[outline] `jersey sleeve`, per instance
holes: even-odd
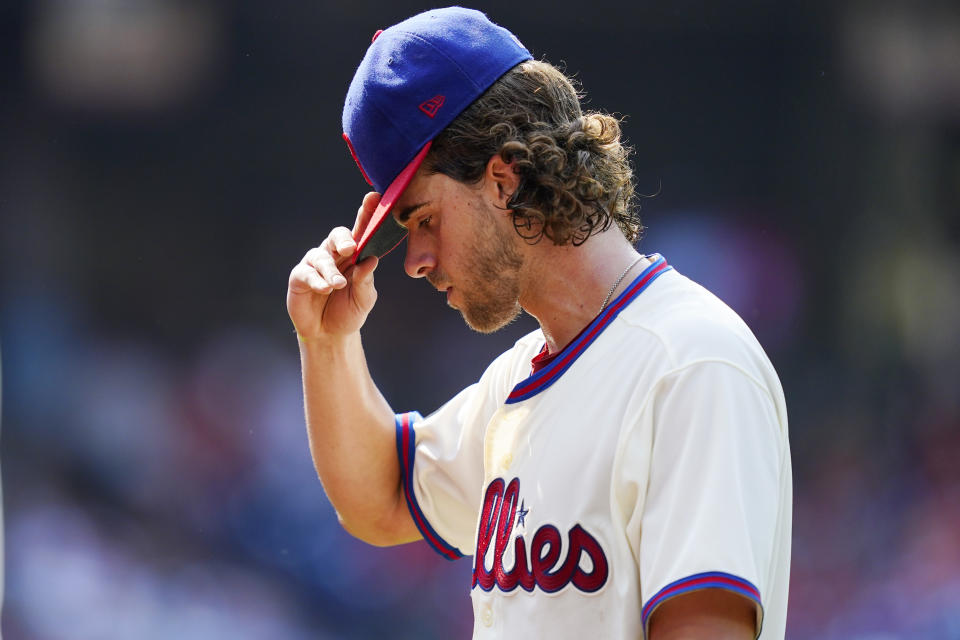
[[[778,518],[779,483],[784,438],[775,401],[762,382],[727,362],[702,362],[685,367],[662,378],[641,415],[649,428],[637,428],[627,439],[622,481],[646,489],[638,492],[639,504],[627,527],[641,577],[642,623],[646,631],[652,614],[665,600],[700,589],[722,588],[743,596],[755,604],[758,636],[764,619],[762,592],[770,579]]]
[[[415,411],[396,415],[397,452],[400,463],[404,493],[411,516],[424,539],[441,555],[451,560],[473,553],[477,519],[483,483],[483,451],[485,430],[490,418],[508,393],[506,366],[508,353],[494,361],[478,382],[462,391],[436,411],[425,418]]]

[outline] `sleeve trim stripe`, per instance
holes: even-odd
[[[416,415],[415,411],[402,414],[397,414],[395,418],[397,433],[397,451],[401,469],[402,483],[408,509],[415,524],[423,537],[437,553],[449,560],[455,560],[463,556],[457,549],[445,541],[430,525],[417,502],[413,486],[413,469],[416,445],[413,424]]]
[[[683,593],[706,588],[721,588],[735,592],[755,602],[763,609],[759,591],[753,584],[748,581],[733,575],[721,572],[707,572],[690,576],[674,582],[664,587],[651,598],[643,608],[642,615],[642,623],[645,628],[649,617],[656,607],[665,600]]]

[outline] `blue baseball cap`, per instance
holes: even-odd
[[[382,197],[367,227],[359,230],[360,236],[354,263],[371,255],[384,256],[406,237],[406,230],[389,213],[422,163],[434,138],[507,71],[533,56],[513,34],[492,22],[481,12],[458,6],[424,12],[376,33],[349,87],[343,110],[343,136],[364,177]]]

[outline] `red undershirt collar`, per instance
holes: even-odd
[[[547,343],[545,342],[540,352],[532,358],[531,362],[532,368],[531,375],[535,374],[550,364],[567,346],[575,341],[582,336],[585,330],[593,323],[592,319],[567,345],[553,353],[549,352]]]

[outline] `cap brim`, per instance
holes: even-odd
[[[356,263],[372,255],[383,257],[396,247],[407,236],[407,230],[391,214],[392,208],[402,195],[425,158],[431,145],[429,140],[417,154],[397,176],[384,192],[376,209],[366,226],[360,233],[360,238],[353,262]]]

